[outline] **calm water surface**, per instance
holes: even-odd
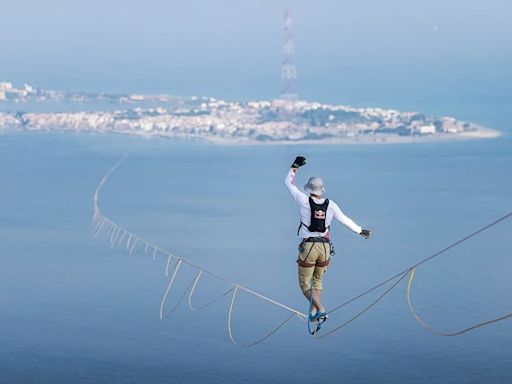
[[[411,318],[405,302],[405,281],[367,315],[322,341],[312,340],[303,323],[295,320],[267,342],[253,349],[241,349],[230,344],[226,332],[227,298],[201,312],[190,311],[184,302],[172,317],[160,322],[158,315],[160,300],[167,281],[163,274],[164,263],[141,254],[129,257],[123,249],[111,249],[105,239],[93,239],[90,230],[93,192],[100,178],[124,153],[132,153],[103,190],[100,202],[105,213],[124,226],[183,257],[305,312],[308,304],[300,295],[296,279],[297,211],[282,182],[289,165],[297,154],[308,156],[308,164],[299,175],[300,186],[313,174],[324,177],[329,194],[351,218],[372,230],[375,236],[367,242],[337,224],[332,232],[338,254],[325,277],[325,302],[330,308],[512,210],[512,138],[476,142],[373,146],[285,146],[221,147],[206,144],[112,136],[44,134],[4,134],[0,136],[0,235],[3,245],[0,254],[0,383],[167,383],[284,382],[419,383],[512,383],[512,320],[507,321],[455,338],[444,338],[428,333]],[[439,329],[450,331],[512,311],[511,219],[418,269],[412,298],[421,315]],[[234,333],[243,342],[252,341],[287,315],[273,307],[241,295],[234,314]],[[199,304],[227,289],[225,285],[205,279],[196,296]],[[338,325],[371,301],[374,295],[330,316],[329,326]],[[186,289],[195,272],[185,268],[178,277],[177,289]]]

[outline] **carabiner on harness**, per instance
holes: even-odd
[[[331,257],[335,255],[336,252],[335,251],[334,245],[333,244],[329,238],[330,255]]]

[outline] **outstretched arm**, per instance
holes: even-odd
[[[362,228],[358,225],[351,219],[343,213],[337,204],[333,202],[331,202],[334,214],[334,219],[341,223],[354,232],[358,234],[361,234],[362,230]]]
[[[351,219],[344,214],[341,210],[337,204],[333,203],[334,218],[341,223],[354,232],[360,235],[366,239],[370,237],[371,233],[368,229],[364,229],[359,226]]]

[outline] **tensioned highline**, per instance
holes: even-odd
[[[166,259],[165,268],[165,276],[169,277],[172,262],[174,267],[160,304],[160,320],[169,317],[175,310],[188,293],[188,304],[191,310],[201,310],[217,302],[228,295],[232,295],[228,310],[227,326],[229,338],[236,345],[247,347],[257,345],[271,336],[295,317],[302,321],[307,321],[308,316],[300,311],[279,302],[195,264],[181,257],[176,256],[147,240],[140,237],[124,228],[103,214],[99,206],[99,193],[103,186],[127,156],[125,155],[106,173],[99,183],[94,194],[93,203],[94,212],[92,224],[94,237],[105,235],[109,239],[111,247],[124,246],[130,255],[143,251],[147,255],[151,255],[152,259]],[[321,339],[341,329],[368,311],[386,296],[390,292],[409,274],[409,281],[407,285],[406,296],[408,307],[416,321],[429,331],[442,336],[456,336],[493,323],[512,317],[512,312],[453,332],[446,332],[435,329],[422,319],[413,308],[410,296],[413,278],[418,267],[475,236],[512,217],[512,211],[444,248],[356,296],[337,306],[327,313],[332,313],[382,287],[388,286],[380,295],[361,311],[348,320],[321,335],[315,335],[315,339]],[[249,344],[241,344],[235,340],[232,330],[232,314],[238,291],[242,291],[257,298],[273,305],[288,313],[281,323],[259,339]],[[194,307],[192,303],[193,296],[204,273],[227,284],[229,288],[222,294],[201,307]],[[181,295],[173,307],[166,311],[166,303],[179,271],[184,264],[196,270],[196,275],[188,287]]]

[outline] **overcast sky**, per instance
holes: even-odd
[[[359,92],[368,96],[369,89],[395,88],[397,92],[419,86],[432,88],[465,85],[482,91],[509,92],[511,88],[512,1],[504,0],[387,0],[342,1],[338,0],[294,1],[268,0],[251,1],[239,0],[155,0],[135,1],[4,0],[0,6],[0,79],[57,89],[153,92],[163,92],[181,95],[199,94],[231,98],[252,98],[273,97],[279,94],[283,16],[286,6],[292,9],[300,94],[306,98],[336,101],[350,95],[357,98]]]

